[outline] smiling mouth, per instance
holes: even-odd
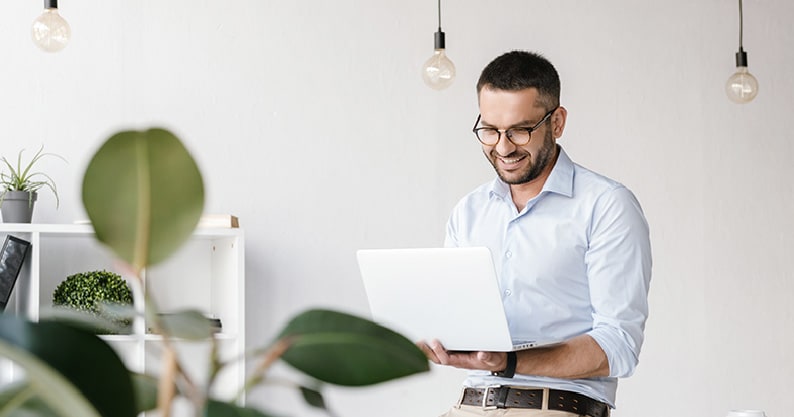
[[[520,162],[525,159],[528,155],[520,155],[522,156],[505,157],[497,156],[497,158],[505,168],[513,168]]]

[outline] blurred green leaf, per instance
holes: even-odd
[[[126,131],[115,134],[102,145],[88,165],[83,182],[83,202],[98,239],[109,246],[119,257],[133,266],[137,271],[166,259],[181,246],[193,231],[202,213],[204,201],[203,181],[197,165],[179,139],[169,131],[155,128],[144,131]]]
[[[127,334],[131,333],[131,326],[124,326],[113,320],[111,320],[109,315],[97,315],[88,311],[82,310],[77,310],[69,307],[59,306],[54,307],[42,307],[40,314],[40,319],[50,321],[59,322],[83,329],[94,334]],[[117,307],[120,309],[125,307]]]
[[[344,386],[360,386],[374,384],[429,370],[428,360],[422,351],[411,341],[399,334],[368,320],[340,312],[317,309],[307,311],[292,319],[281,333],[279,338],[289,337],[291,343],[281,358],[299,370],[321,381]]]
[[[130,375],[113,349],[98,337],[83,330],[55,322],[30,322],[12,315],[0,315],[0,356],[8,357],[26,370],[31,386],[36,387],[36,394],[54,411],[63,416],[88,417],[100,415],[104,417],[135,417],[137,413]]]
[[[157,406],[157,398],[158,380],[151,376],[142,374],[132,373],[131,376],[135,393],[136,409],[138,413],[155,409]]]
[[[48,409],[56,412],[61,417],[100,417],[100,415],[88,400],[81,394],[79,390],[60,374],[53,369],[45,362],[1,338],[0,339],[0,356],[11,360],[24,369],[32,382],[30,386],[35,390],[35,399],[30,404],[26,402],[17,406],[6,403],[2,405],[13,407],[9,412],[13,414],[20,410],[21,415],[39,410],[45,413]],[[4,327],[0,322],[0,330]]]
[[[212,328],[209,320],[202,313],[197,310],[187,310],[178,312],[158,315],[161,324],[168,335],[191,340],[200,340],[208,338],[212,333]]]
[[[273,417],[269,414],[265,414],[262,412],[253,408],[241,407],[227,403],[213,400],[208,400],[204,412],[204,417]]]
[[[321,393],[317,390],[302,386],[301,385],[300,390],[305,402],[310,405],[314,407],[322,409],[326,409],[326,405],[324,399]]]

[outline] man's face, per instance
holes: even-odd
[[[535,88],[513,91],[490,89],[486,86],[479,93],[479,103],[481,118],[480,126],[502,130],[501,137],[496,145],[482,145],[483,152],[495,169],[499,177],[505,182],[512,185],[529,183],[551,168],[556,156],[556,143],[551,121],[554,115],[532,132],[530,142],[519,147],[508,140],[504,131],[514,127],[531,127],[538,123],[550,109],[543,107],[538,100],[538,92]]]

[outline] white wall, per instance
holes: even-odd
[[[73,28],[73,41],[62,53],[50,55],[38,51],[29,40],[29,24],[40,11],[40,1],[6,1],[0,8],[0,154],[13,156],[21,147],[33,152],[41,143],[70,161],[41,161],[59,184],[61,207],[56,211],[52,196],[42,195],[34,222],[68,222],[85,217],[80,200],[80,181],[89,156],[112,133],[122,128],[169,127],[184,140],[203,170],[207,188],[207,211],[237,213],[247,233],[248,342],[253,346],[265,343],[292,314],[316,305],[366,314],[367,305],[353,256],[358,247],[440,246],[447,212],[462,194],[492,176],[469,130],[477,113],[474,84],[481,68],[496,55],[515,48],[541,51],[557,65],[563,81],[563,103],[569,110],[569,125],[561,142],[574,160],[624,182],[639,196],[651,225],[655,261],[647,339],[637,374],[621,382],[615,416],[721,417],[731,408],[762,408],[771,417],[788,415],[791,402],[788,390],[794,370],[794,311],[790,250],[794,247],[792,137],[793,4],[787,0],[745,0],[745,49],[762,89],[757,99],[745,107],[728,102],[722,89],[731,72],[738,39],[738,6],[733,0],[635,2],[611,0],[594,1],[461,0],[443,3],[448,52],[459,70],[453,87],[440,93],[423,86],[418,69],[431,52],[437,4],[430,0],[378,2],[361,0],[313,1],[62,0],[59,6]],[[329,401],[343,416],[436,416],[455,400],[461,372],[436,368],[429,374],[372,388],[330,390]],[[300,415],[316,415],[279,390],[253,391],[249,402]]]

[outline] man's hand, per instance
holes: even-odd
[[[495,371],[503,370],[507,365],[507,356],[505,352],[486,352],[480,351],[476,352],[464,351],[447,351],[438,340],[434,340],[427,342],[421,341],[416,344],[425,354],[429,360],[437,364],[455,367],[465,369]]]
[[[518,360],[516,372],[520,374],[570,379],[610,376],[610,368],[606,354],[591,336],[583,334],[558,345],[542,348],[523,350],[517,353]],[[507,355],[503,352],[475,352],[447,351],[437,339],[429,342],[421,341],[416,344],[433,363],[467,369],[494,371],[503,371],[507,365]]]

